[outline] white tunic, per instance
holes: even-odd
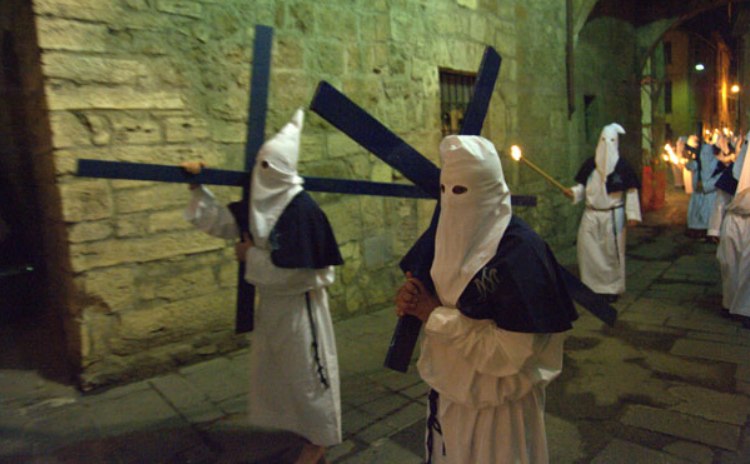
[[[320,270],[279,268],[272,263],[269,251],[256,246],[249,249],[247,254],[245,279],[256,286],[260,303],[255,309],[254,330],[251,334],[248,416],[250,425],[291,431],[318,445],[331,446],[340,443],[342,438],[339,375],[335,340],[325,287],[333,283],[335,274],[332,266]],[[207,188],[195,189],[185,217],[201,230],[221,238],[234,239],[238,238],[238,229],[230,212],[226,207],[217,203]],[[313,324],[317,339],[319,356],[329,387],[323,386],[313,354]],[[309,295],[312,325],[305,294]]]
[[[686,168],[692,172],[693,190],[688,204],[687,225],[688,229],[701,230],[707,230],[711,219],[717,194],[715,184],[719,176],[713,176],[718,162],[717,158],[713,154],[713,145],[703,145],[700,152],[701,162],[701,168],[699,173],[697,161],[693,160],[687,163]],[[700,189],[698,184],[700,181]]]
[[[512,332],[498,328],[492,320],[476,320],[465,317],[458,310],[439,306],[430,316],[425,326],[418,367],[421,376],[438,394],[438,419],[442,433],[433,430],[433,442],[432,458],[434,463],[447,464],[548,463],[548,457],[544,419],[545,386],[561,373],[564,334],[533,334]]]
[[[717,251],[717,258],[720,265],[722,277],[722,307],[729,309],[730,313],[750,317],[750,188],[737,195],[727,208],[726,214],[722,225],[720,241]]]
[[[599,172],[595,168],[590,175],[585,186],[578,184],[571,188],[574,194],[573,203],[577,203],[585,198],[586,205],[579,228],[577,240],[577,254],[581,280],[596,293],[609,294],[620,294],[625,292],[625,252],[626,238],[625,219],[641,221],[640,203],[637,189],[630,189],[624,194],[620,192],[607,193],[605,184],[602,180]]]

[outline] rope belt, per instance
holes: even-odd
[[[330,387],[325,372],[325,368],[322,363],[319,354],[317,337],[315,324],[312,312],[309,292],[305,293],[308,316],[311,328],[312,338],[312,342],[311,346],[313,351],[313,355],[317,368],[317,372],[320,378],[320,380],[325,389]]]
[[[624,204],[620,204],[609,208],[602,209],[598,208],[596,208],[586,205],[586,209],[594,211],[613,211],[624,207]]]
[[[619,265],[621,260],[620,256],[618,240],[617,226],[616,222],[615,211],[619,209],[624,208],[624,204],[620,204],[610,208],[602,209],[594,208],[586,205],[586,209],[594,211],[604,212],[611,211],[612,228],[613,236],[615,244],[617,260]]]
[[[433,438],[434,433],[442,435],[442,429],[438,419],[437,414],[439,395],[437,391],[431,388],[428,398],[429,400],[429,408],[430,412],[427,421],[427,441],[426,445],[428,454],[426,464],[432,464],[432,459],[434,436]],[[442,448],[442,453],[444,457],[446,453],[445,444],[443,441]]]

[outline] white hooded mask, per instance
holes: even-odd
[[[298,109],[290,121],[279,132],[262,145],[257,155],[252,175],[250,199],[250,211],[249,221],[254,243],[261,248],[267,248],[267,241],[270,233],[284,210],[294,197],[302,190],[303,179],[297,174],[297,169],[304,116],[303,109]]]
[[[596,169],[599,173],[603,183],[606,181],[607,176],[613,172],[619,159],[619,153],[618,142],[619,134],[625,134],[625,130],[618,123],[613,123],[604,127],[601,133],[595,154],[595,159]]]
[[[431,275],[442,304],[455,308],[459,298],[475,274],[495,256],[499,244],[511,218],[511,200],[498,155],[494,146],[489,140],[478,136],[467,136],[453,135],[444,138],[440,145],[440,153],[442,161],[441,181],[441,210],[436,232],[435,255],[431,270]]]

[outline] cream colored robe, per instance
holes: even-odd
[[[458,310],[439,306],[431,315],[425,325],[418,367],[421,376],[427,384],[439,393],[438,420],[442,430],[442,435],[433,430],[433,443],[432,462],[439,464],[493,464],[502,463],[543,464],[548,462],[548,456],[544,418],[545,386],[561,373],[564,334],[534,334],[513,332],[499,329],[492,320],[476,320],[465,317]]]
[[[630,189],[626,192],[615,192],[608,194],[599,172],[595,168],[590,175],[586,185],[578,184],[571,188],[574,194],[573,203],[577,203],[585,198],[586,205],[579,228],[577,240],[577,252],[581,281],[596,293],[607,294],[621,294],[625,292],[625,253],[626,237],[625,220],[641,221],[640,203],[637,189]]]
[[[339,377],[335,338],[325,288],[333,283],[335,274],[332,266],[320,270],[280,268],[272,264],[269,250],[253,247],[247,252],[245,280],[255,285],[259,296],[259,304],[255,310],[254,330],[251,334],[248,416],[250,425],[291,431],[318,445],[333,446],[342,441]],[[238,229],[233,217],[226,207],[217,203],[207,188],[195,189],[184,216],[199,229],[212,235],[228,239],[238,239]],[[310,301],[317,337],[319,354],[329,385],[327,389],[321,382],[312,353],[312,330],[305,297],[306,291],[310,296]]]

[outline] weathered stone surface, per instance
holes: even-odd
[[[686,339],[677,341],[671,351],[674,355],[691,357],[716,361],[720,361],[734,363],[747,363],[747,349],[741,346],[729,346],[720,343]]]
[[[154,212],[148,216],[148,231],[151,233],[163,232],[168,231],[190,229],[194,226],[184,219],[184,209],[178,209],[176,210]]]
[[[108,311],[114,312],[119,311],[132,306],[135,301],[135,291],[133,270],[130,268],[112,268],[97,270],[87,273],[84,278],[84,286],[87,298],[92,298],[96,300],[100,300],[106,307]]]
[[[549,463],[571,463],[576,462],[584,457],[582,439],[581,435],[575,424],[550,414],[545,414],[545,425],[547,436],[547,440],[549,451]]]
[[[175,275],[171,274],[163,278],[156,278],[152,277],[143,282],[138,285],[138,292],[141,297],[145,299],[161,298],[170,301],[174,301],[187,298],[216,292],[218,290],[212,270],[208,268],[203,268],[192,272],[182,273]]]
[[[156,5],[157,10],[167,13],[197,18],[201,16],[203,9],[201,2],[186,0],[157,0]]]
[[[695,416],[638,405],[628,406],[621,420],[624,424],[642,428],[647,430],[693,441],[704,444],[729,450],[736,450],[739,444],[740,432],[740,427],[703,419]]]
[[[205,121],[197,118],[182,116],[170,117],[164,119],[165,127],[165,136],[167,142],[189,142],[197,140],[206,139],[209,135]]]
[[[100,24],[94,24],[48,17],[37,17],[37,24],[40,48],[50,50],[63,50],[81,52],[104,52],[108,51],[110,41],[107,26]]]
[[[677,386],[669,389],[669,393],[681,399],[682,403],[672,407],[673,410],[704,418],[708,420],[741,426],[747,422],[750,411],[750,400],[746,397],[728,393],[722,393],[704,388],[688,386]]]
[[[53,137],[53,146],[56,148],[64,148],[76,146],[87,146],[91,145],[89,130],[83,124],[73,113],[65,111],[56,111],[50,113],[50,121]]]
[[[621,440],[616,439],[609,443],[605,449],[594,458],[591,464],[630,464],[637,463],[670,464],[684,464],[683,460],[674,456]]]
[[[185,105],[181,94],[169,91],[150,91],[138,90],[128,87],[108,87],[86,86],[82,87],[56,86],[50,86],[47,90],[48,103],[51,110],[69,110],[108,109],[119,110],[150,109],[183,109]]]
[[[83,222],[71,225],[68,229],[68,240],[72,243],[76,243],[99,240],[110,237],[113,233],[113,228],[109,223],[101,221],[95,222]]]
[[[67,79],[80,83],[94,83],[120,85],[126,84],[135,85],[140,77],[145,76],[148,71],[142,62],[131,59],[71,55],[69,53],[52,52],[41,55],[45,73],[50,77]]]
[[[710,448],[693,443],[679,441],[663,447],[663,451],[692,463],[705,464],[712,464],[714,457],[714,453]]]
[[[162,131],[160,126],[148,113],[142,112],[135,112],[123,113],[117,112],[108,115],[112,127],[113,135],[113,139],[117,142],[131,144],[153,144],[161,141],[162,137]],[[158,147],[150,147],[155,151]]]
[[[113,210],[113,202],[106,181],[102,180],[78,180],[78,181],[60,185],[60,190],[61,194],[65,199],[63,206],[63,215],[66,221],[71,222],[89,221],[111,217]]]
[[[120,190],[114,193],[115,209],[118,214],[127,214],[137,212],[146,212],[154,210],[162,210],[186,205],[189,199],[189,195],[187,187],[167,183],[162,184],[157,184],[150,187],[135,189]]]
[[[120,314],[120,323],[116,329],[117,337],[110,341],[113,351],[122,354],[135,353],[142,350],[143,346],[157,346],[183,339],[187,336],[205,331],[218,331],[230,329],[234,323],[234,293],[227,291],[223,291],[144,309],[127,311]]]
[[[184,254],[196,253],[224,248],[224,242],[201,233],[191,231],[189,232],[176,232],[145,238],[110,240],[73,244],[70,250],[73,269],[78,272],[100,267],[129,263],[152,261]]]

